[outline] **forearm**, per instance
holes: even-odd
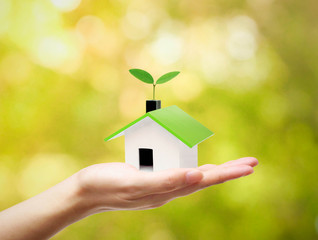
[[[79,187],[76,179],[76,175],[73,176],[58,184],[44,192],[34,197],[5,210],[0,213],[0,239],[5,240],[16,240],[21,239],[26,240],[47,239],[65,227],[89,215],[89,206],[86,206],[81,196]]]

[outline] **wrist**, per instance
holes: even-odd
[[[112,210],[112,208],[108,206],[107,202],[109,194],[105,194],[105,189],[101,186],[104,184],[95,180],[99,178],[98,177],[96,171],[92,171],[91,167],[83,169],[70,177],[74,190],[72,195],[77,201],[75,205],[79,212],[85,217],[94,214],[110,210]]]
[[[96,207],[93,199],[90,199],[90,195],[87,189],[83,187],[80,177],[78,172],[67,179],[63,182],[60,183],[63,184],[65,200],[65,209],[71,217],[70,221],[75,222],[92,214],[97,213]]]

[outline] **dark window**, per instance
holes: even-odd
[[[139,157],[140,169],[144,169],[153,170],[153,149],[141,148],[139,148]]]

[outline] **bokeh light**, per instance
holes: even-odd
[[[0,2],[0,36],[6,32],[9,28],[10,20],[9,22],[9,17],[11,9],[11,1],[5,0],[4,0]]]
[[[51,0],[51,1],[55,7],[62,11],[69,12],[67,11],[71,11],[75,9],[80,5],[81,1],[82,0]]]
[[[19,190],[22,196],[26,198],[29,198],[45,190],[54,185],[57,181],[61,181],[68,177],[75,171],[78,169],[76,162],[72,157],[66,155],[60,154],[42,154],[44,153],[33,156],[29,161],[28,159],[28,164],[24,167],[19,183]]]
[[[40,39],[36,45],[34,50],[35,60],[37,62],[45,67],[53,69],[60,71],[64,73],[71,73],[77,70],[81,63],[81,49],[82,51],[80,44],[76,40],[72,39],[72,33],[65,33],[64,36],[58,35],[60,36],[46,36]]]
[[[123,19],[121,24],[122,30],[126,37],[133,40],[139,40],[145,38],[149,33],[151,29],[151,19],[145,14],[141,12],[137,12],[129,11]]]
[[[156,60],[160,63],[164,65],[170,65],[176,62],[181,58],[183,49],[183,39],[173,34],[167,33],[163,33],[158,36],[158,37],[151,45],[151,52]]]
[[[229,24],[228,22],[229,35],[227,43],[227,49],[230,55],[234,58],[238,60],[247,60],[254,57],[255,53],[257,49],[256,35],[257,31],[256,23],[250,18],[246,16],[237,16],[230,20]]]

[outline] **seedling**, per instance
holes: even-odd
[[[139,69],[130,69],[129,71],[133,76],[142,81],[148,84],[152,84],[153,86],[153,100],[155,100],[155,88],[157,84],[162,84],[167,82],[171,80],[175,77],[180,73],[179,71],[175,71],[167,73],[163,75],[155,82],[151,74],[143,70]]]

